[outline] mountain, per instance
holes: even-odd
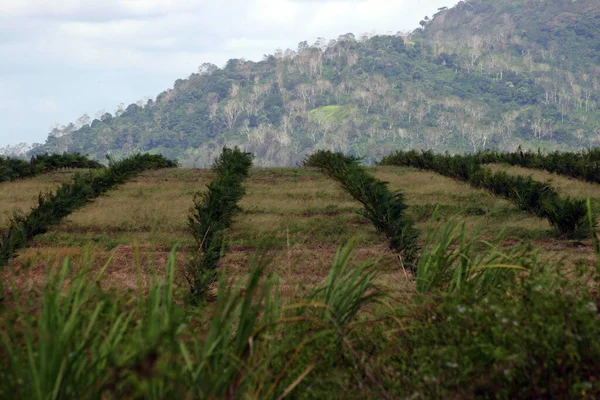
[[[231,59],[222,69],[208,63],[152,100],[129,105],[113,115],[107,113],[92,121],[82,118],[70,126],[55,128],[43,146],[36,147],[31,153],[73,151],[101,158],[108,153],[117,155],[142,151],[156,152],[179,159],[187,166],[207,166],[223,145],[239,145],[256,154],[258,165],[292,165],[316,149],[329,149],[362,156],[369,160],[377,159],[395,149],[432,149],[436,151],[467,152],[490,148],[511,150],[515,147],[572,150],[597,146],[600,142],[600,7],[598,0],[471,0],[461,2],[452,8],[442,8],[433,16],[420,22],[421,27],[409,35],[355,36],[349,33],[329,42],[300,43],[297,50],[276,51],[259,62]]]

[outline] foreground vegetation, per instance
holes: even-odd
[[[559,266],[542,264],[531,249],[520,245],[508,253],[467,235],[452,222],[432,233],[419,262],[416,279],[418,290],[410,304],[396,302],[377,282],[378,271],[374,261],[359,265],[351,263],[352,243],[339,250],[327,278],[305,298],[294,302],[280,296],[277,279],[264,258],[256,257],[244,282],[231,283],[223,272],[219,280],[216,300],[213,304],[185,307],[177,299],[183,295],[174,284],[177,265],[173,253],[164,268],[155,269],[150,284],[131,293],[101,290],[102,274],[90,275],[85,266],[65,264],[49,276],[46,288],[25,298],[4,297],[0,322],[0,356],[4,365],[0,372],[0,395],[4,398],[224,398],[262,398],[385,397],[439,398],[452,396],[517,398],[594,397],[600,394],[600,386],[595,378],[600,371],[600,348],[596,340],[600,331],[597,304],[588,283],[598,284],[598,276],[595,270],[582,269],[576,277],[564,277]]]

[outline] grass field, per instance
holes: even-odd
[[[359,240],[357,252],[361,259],[378,258],[392,270],[396,270],[396,256],[390,252],[383,237],[377,235],[374,227],[357,213],[361,206],[333,182],[317,171],[299,168],[252,169],[241,204],[243,212],[237,216],[227,238],[230,249],[223,262],[231,272],[243,273],[249,257],[260,247],[273,249],[278,272],[295,285],[309,285],[323,278],[337,247],[354,236]],[[178,247],[180,260],[185,260],[193,243],[186,224],[193,194],[202,189],[213,176],[209,170],[166,169],[146,172],[129,182],[74,213],[49,232],[37,237],[29,248],[21,252],[6,271],[18,271],[23,267],[44,275],[50,266],[59,264],[65,256],[78,258],[92,257],[99,269],[113,253],[115,258],[107,272],[109,282],[131,288],[136,286],[135,247],[139,248],[144,256],[162,261],[173,247]],[[517,209],[514,205],[487,192],[436,174],[403,167],[379,167],[370,169],[377,178],[388,182],[391,189],[404,191],[410,214],[420,230],[426,231],[431,224],[454,218],[465,223],[469,232],[479,231],[487,241],[504,232],[506,247],[523,240],[545,250],[544,255],[550,259],[566,258],[573,263],[579,260],[591,261],[594,257],[591,241],[572,242],[558,239],[547,222]],[[25,209],[34,203],[37,191],[49,189],[69,179],[72,173],[54,173],[29,180],[4,184],[8,190],[0,192],[0,209]],[[553,185],[562,193],[574,192],[577,196],[600,194],[600,190],[592,184],[510,166],[507,171],[521,174],[532,173],[536,179],[554,178]],[[436,220],[431,219],[437,208]]]
[[[470,363],[454,371],[456,354],[478,354],[488,343],[476,347],[480,336],[495,342],[519,343],[526,348],[541,335],[551,334],[526,318],[531,308],[520,309],[510,302],[494,313],[464,296],[459,299],[420,294],[413,275],[400,267],[399,259],[369,221],[357,213],[362,207],[336,183],[317,170],[306,168],[254,168],[245,182],[246,193],[240,202],[241,210],[226,234],[228,249],[220,263],[228,281],[251,279],[255,266],[251,260],[257,251],[270,257],[268,272],[276,272],[283,305],[305,300],[328,275],[339,247],[354,238],[357,244],[352,256],[357,264],[377,259],[376,287],[366,286],[366,293],[386,292],[386,302],[361,307],[356,328],[335,326],[333,338],[316,336],[314,340],[298,346],[298,352],[305,347],[320,361],[314,363],[298,353],[282,357],[290,364],[256,357],[272,372],[269,378],[277,390],[297,388],[290,398],[377,398],[411,398],[404,390],[424,390],[412,398],[446,398],[452,392],[455,398],[467,398],[481,390],[488,394],[499,388],[515,394],[519,389],[494,386],[498,366],[487,361],[480,365],[491,368],[479,374]],[[184,269],[196,245],[186,223],[195,192],[204,190],[215,174],[209,170],[185,169],[166,169],[144,172],[70,215],[47,233],[37,236],[28,248],[21,251],[2,272],[3,282],[11,282],[8,293],[33,293],[45,286],[49,271],[57,270],[68,256],[76,270],[83,267],[90,278],[103,271],[102,286],[117,298],[128,293],[153,293],[153,277],[174,267],[176,304],[185,304],[186,283]],[[422,233],[418,244],[425,246],[426,233],[452,219],[464,224],[467,237],[480,235],[474,253],[486,252],[484,243],[492,241],[502,232],[498,247],[508,255],[523,242],[540,250],[534,265],[561,263],[565,275],[573,275],[579,265],[592,270],[596,258],[591,238],[577,241],[560,238],[546,220],[534,217],[490,193],[433,173],[402,167],[374,167],[367,170],[389,184],[390,189],[404,192],[409,216]],[[69,180],[73,172],[58,172],[0,185],[0,211],[31,208],[39,191],[50,190]],[[492,169],[533,176],[539,180],[549,180],[561,194],[600,199],[600,186],[532,170],[494,165]],[[191,312],[187,323],[180,325],[184,337],[211,338],[206,319],[220,309],[211,303],[203,311]],[[142,385],[147,373],[138,371],[136,366],[125,388],[104,389],[119,399],[118,393],[145,393],[148,398],[162,398],[160,387]],[[485,355],[511,366],[520,350],[513,348],[505,354]],[[460,322],[466,306],[484,327],[462,330],[474,321]],[[313,328],[300,328],[285,345],[293,349]],[[572,307],[548,300],[540,306],[540,316],[557,307]],[[543,351],[561,355],[565,347],[559,339]],[[504,335],[505,328],[496,331],[494,326],[512,320],[515,332]],[[261,382],[247,398],[277,398],[264,395]],[[304,377],[298,380],[277,375],[279,370],[289,371],[289,377]],[[184,363],[180,358],[168,356],[165,363]],[[557,321],[544,325],[546,330],[563,325]],[[515,300],[508,291],[498,302]],[[435,357],[426,351],[431,346],[441,351]],[[446,315],[447,323],[438,325],[436,318]],[[428,334],[408,335],[418,327]],[[124,303],[126,309],[136,302],[133,296]],[[545,379],[547,372],[536,370],[534,375]],[[267,348],[257,348],[257,354],[270,354]],[[444,376],[431,378],[428,368]],[[446,334],[452,335],[457,342],[448,344]],[[541,395],[534,390],[521,397]],[[600,394],[600,386],[593,385],[593,393]],[[466,245],[455,241],[451,249]],[[449,388],[442,388],[439,382],[448,382]],[[372,318],[382,324],[370,325]],[[461,384],[470,389],[456,390]],[[175,248],[172,263],[167,262]],[[164,354],[174,351],[167,346]]]
[[[38,195],[42,192],[52,191],[61,184],[69,182],[77,170],[61,170],[27,179],[19,180],[12,182],[4,182],[0,183],[0,214],[2,217],[0,220],[0,229],[6,229],[8,225],[7,221],[14,211],[28,212],[37,203]]]

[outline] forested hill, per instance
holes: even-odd
[[[328,42],[300,43],[297,50],[277,51],[258,62],[233,59],[223,69],[207,63],[186,79],[177,80],[173,88],[144,103],[132,104],[113,115],[107,113],[90,123],[83,117],[78,123],[54,129],[45,144],[32,152],[78,152],[101,158],[106,154],[155,151],[195,166],[207,166],[223,145],[240,145],[257,155],[257,165],[293,165],[315,149],[330,149],[374,159],[395,149],[432,149],[437,151],[466,152],[487,148],[512,149],[516,147],[571,150],[597,146],[600,139],[600,1],[593,0],[469,0],[449,9],[442,8],[433,16],[420,21],[422,28],[408,35],[362,37],[346,34]]]

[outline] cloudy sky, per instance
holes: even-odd
[[[0,146],[22,142],[43,142],[54,123],[67,124],[85,113],[93,117],[102,109],[113,113],[119,103],[129,104],[145,97],[154,97],[172,85],[176,79],[187,77],[203,63],[208,62],[223,66],[230,57],[257,60],[277,49],[295,48],[302,39],[314,44],[317,37],[332,39],[349,32],[358,36],[362,33],[387,33],[414,29],[425,15],[432,16],[440,6],[453,6],[454,0],[124,0],[0,0]]]

